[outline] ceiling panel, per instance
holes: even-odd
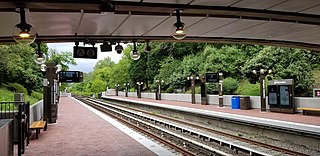
[[[238,20],[229,24],[214,30],[205,34],[204,34],[200,36],[207,37],[220,37],[229,36],[229,34],[231,34],[248,29],[254,26],[264,23],[265,21],[248,20],[242,19],[243,20]]]
[[[320,5],[313,7],[302,11],[299,13],[313,14],[318,14],[319,16],[320,12]]]
[[[78,25],[81,15],[81,13],[48,13],[40,12],[42,13],[36,12],[32,12],[31,15],[32,18],[36,27],[37,33],[40,35],[73,35],[76,33]]]
[[[112,35],[131,36],[140,36],[154,27],[168,17],[164,16],[155,16],[137,15],[131,15]]]
[[[209,17],[204,20],[201,21],[196,24],[195,24],[190,27],[188,27],[188,36],[200,36],[198,35],[211,31],[209,30],[213,30],[228,24],[232,22],[237,20],[238,19],[222,18],[213,18]]]
[[[128,15],[110,14],[103,15],[97,14],[86,14],[88,13],[84,14],[83,19],[81,23],[78,34],[81,35],[110,35],[123,21]]]
[[[0,37],[9,36],[13,36],[13,30],[16,24],[20,23],[20,19],[19,14],[11,12],[10,13],[6,12],[0,12],[0,20],[1,18],[0,26],[1,30],[0,28]]]
[[[119,1],[132,2],[140,2],[140,0],[110,0],[113,1]]]
[[[215,6],[229,6],[237,2],[238,1],[240,0],[195,0],[195,1],[190,4],[193,5],[200,5]]]
[[[301,31],[315,27],[314,25],[301,24],[297,24],[292,23],[288,24],[281,24],[284,26],[277,29],[274,29],[270,31],[259,34],[256,35],[256,37],[262,38],[266,38],[275,39],[279,37],[280,36],[285,35],[296,32]]]
[[[145,34],[144,36],[171,36],[171,29],[173,25],[176,21],[176,17],[172,16],[174,17],[171,17],[159,25],[154,29]],[[181,20],[187,27],[199,21],[205,17],[189,17],[183,16],[182,15]],[[189,30],[187,33],[189,34]]]
[[[318,0],[290,0],[285,2],[270,8],[268,10],[284,11],[293,12],[299,12],[299,11],[307,9],[315,6],[320,4],[320,1]]]
[[[267,35],[271,34],[269,32],[273,33],[271,32],[280,31],[278,30],[279,28],[281,32],[284,27],[291,27],[289,26],[293,24],[292,23],[278,22],[270,21],[265,23],[264,23],[260,25],[254,26],[256,27],[250,27],[252,28],[248,29],[231,34],[229,34],[236,37],[247,38],[256,38],[258,34],[261,38],[262,37],[264,36],[266,38],[272,37],[270,36],[265,36],[263,35]]]
[[[309,29],[300,30],[302,31],[297,31],[290,33],[275,37],[272,39],[281,40],[307,40],[309,41],[316,40],[320,39],[320,26],[311,26],[307,28]]]
[[[231,6],[234,7],[247,8],[258,9],[264,9],[269,8],[276,5],[281,3],[285,1],[288,1],[286,0],[243,0],[239,2],[234,4],[234,5]]]
[[[143,2],[156,3],[161,3],[159,2],[163,3],[176,4],[187,4],[191,2],[193,0],[160,0],[162,1],[156,0],[143,0]]]

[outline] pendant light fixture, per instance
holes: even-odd
[[[20,16],[21,22],[15,26],[15,28],[13,30],[13,36],[14,40],[18,43],[25,44],[30,44],[34,42],[36,37],[36,34],[34,29],[30,24],[26,23],[25,12],[25,8],[21,7],[20,10]]]
[[[180,16],[180,11],[182,10],[177,10],[175,11],[176,13],[177,22],[174,24],[173,25],[171,31],[172,36],[176,39],[179,40],[181,40],[185,38],[187,34],[187,30],[185,25],[182,21],[181,23]]]
[[[137,50],[136,45],[136,41],[133,41],[133,45],[134,47],[130,54],[131,59],[136,60],[137,60],[141,57],[141,53],[138,51]]]
[[[33,58],[35,62],[35,63],[40,64],[44,64],[46,61],[46,55],[45,54],[41,52],[41,45],[40,47],[41,43],[39,42],[38,41],[37,46],[38,48],[36,54],[34,54]]]

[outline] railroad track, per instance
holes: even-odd
[[[121,116],[122,119],[126,118],[126,120],[139,126],[138,127],[146,128],[148,132],[152,131],[153,134],[146,134],[150,136],[156,134],[160,135],[160,138],[166,138],[171,144],[173,139],[176,144],[183,146],[176,149],[175,145],[168,145],[185,155],[195,154],[198,155],[296,155],[301,156],[305,154],[274,146],[251,140],[212,129],[189,123],[179,120],[163,116],[140,110],[119,105],[118,103],[110,102],[106,103],[92,99],[79,99],[83,102],[104,112],[108,109],[113,109],[113,111],[109,110],[106,112],[112,112],[113,116]],[[185,153],[183,152],[186,148],[191,149],[189,153]],[[156,128],[157,125],[161,125],[160,128]],[[146,130],[138,130],[142,132]]]

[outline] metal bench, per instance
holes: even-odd
[[[320,108],[297,108],[298,110],[302,110],[303,111],[303,115],[311,114],[315,114],[320,115]]]
[[[45,132],[46,130],[46,121],[40,120],[38,121],[34,121],[29,128],[31,130],[36,130],[36,139],[40,138],[39,137],[40,129],[44,129]]]

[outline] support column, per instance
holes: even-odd
[[[208,105],[207,94],[207,89],[205,84],[206,83],[202,81],[201,84],[200,88],[201,86],[201,104],[204,105]]]
[[[44,107],[43,111],[44,115],[44,120],[48,122],[49,123],[55,123],[56,121],[57,113],[56,108],[57,110],[57,106],[55,102],[54,95],[56,93],[52,92],[54,91],[54,80],[56,76],[56,70],[55,63],[48,63],[46,66],[46,78],[47,78],[44,83],[44,102],[43,100]],[[54,106],[54,110],[53,108]],[[48,86],[45,86],[46,85]]]
[[[223,107],[224,106],[223,101],[223,74],[221,73],[219,73],[219,80],[218,84],[219,98],[219,107]]]
[[[192,90],[191,95],[192,93],[191,98],[192,98],[191,101],[192,99],[192,104],[193,104],[197,103],[195,101],[195,78],[196,77],[192,76],[191,81],[191,92]]]
[[[266,98],[265,83],[265,76],[267,75],[260,73],[260,78],[259,76],[260,84],[260,95],[261,107],[261,111],[266,111]]]
[[[159,79],[158,92],[158,100],[161,100],[161,84],[163,80],[160,81]]]
[[[128,97],[128,88],[129,84],[125,83],[124,86],[125,84],[125,97]]]

